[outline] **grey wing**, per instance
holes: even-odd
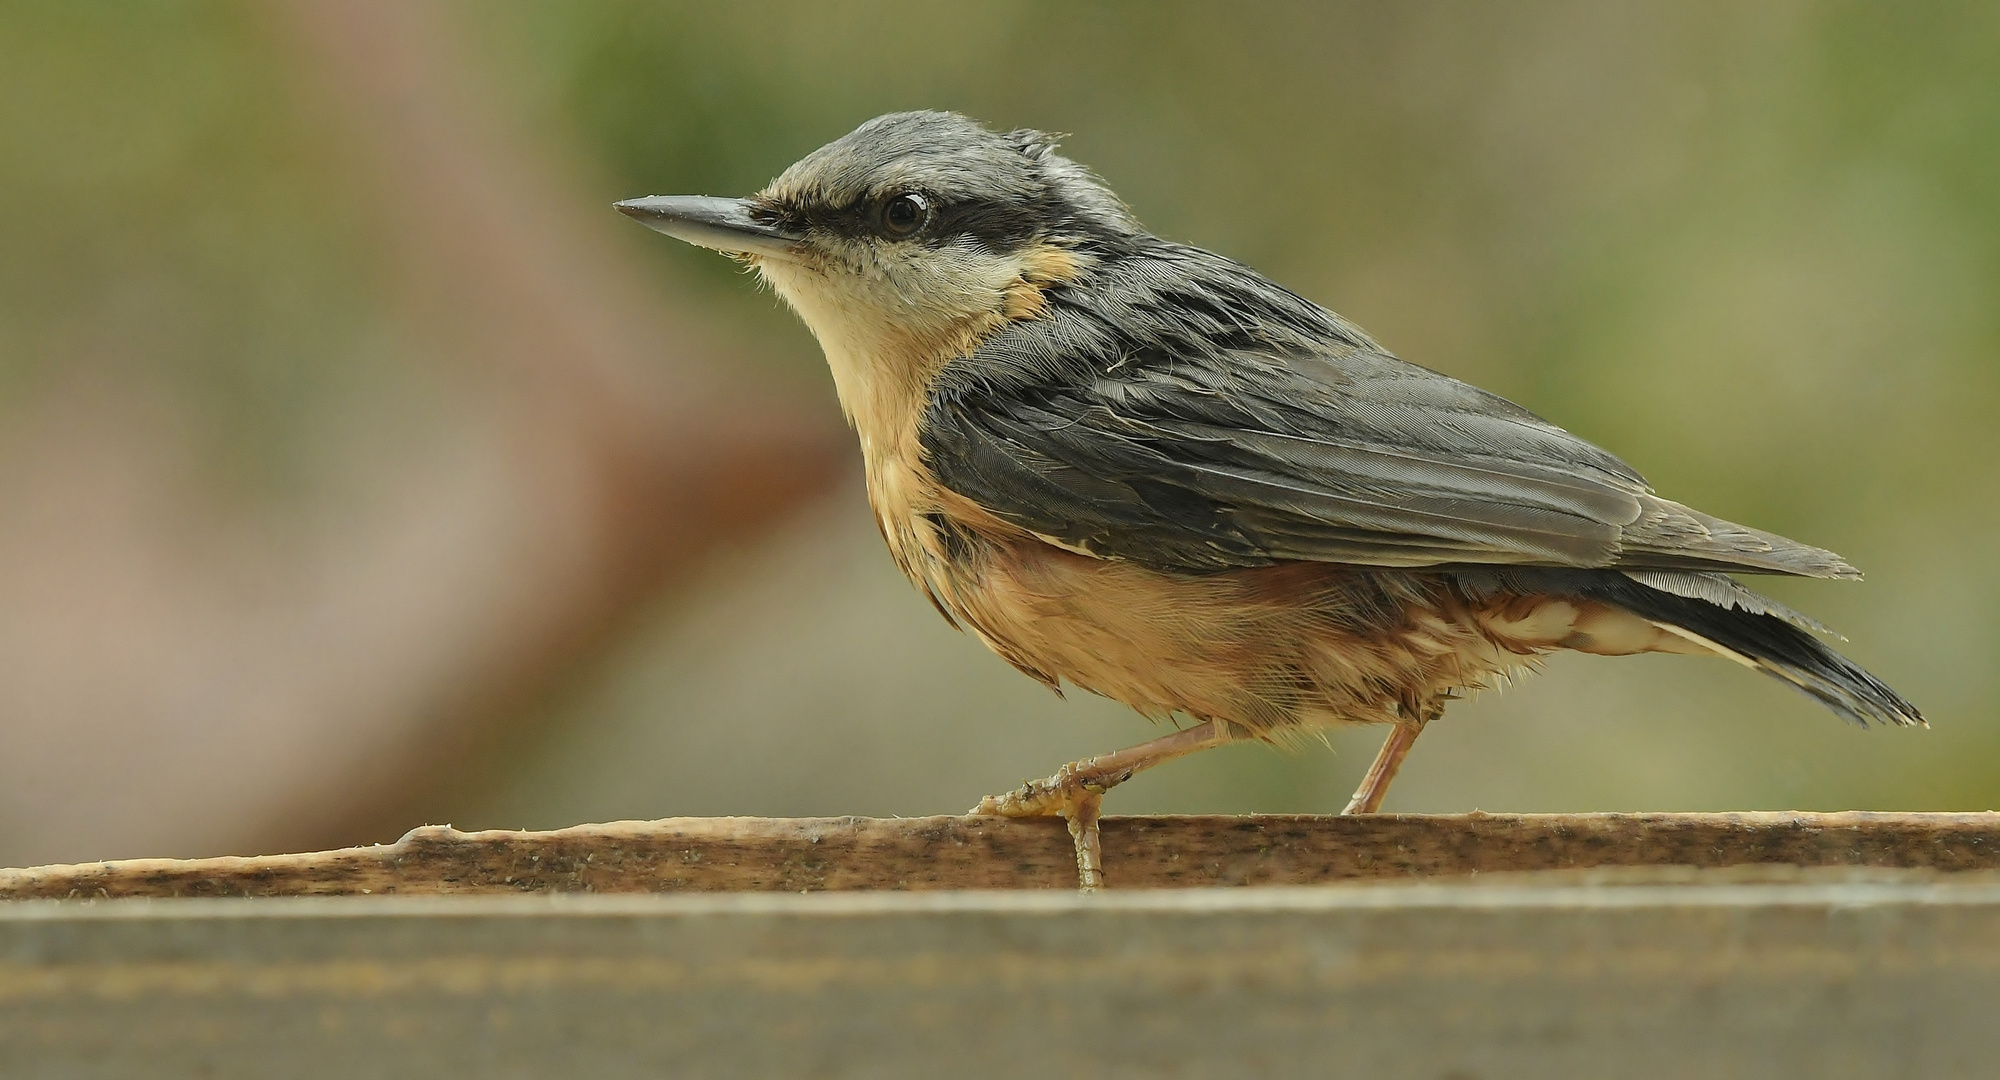
[[[1642,477],[1616,458],[1494,395],[1384,354],[1364,338],[1223,348],[1124,341],[1093,332],[1086,312],[1057,312],[1045,319],[1016,325],[946,369],[924,417],[922,435],[927,464],[942,483],[1009,521],[1065,548],[1192,573],[1299,559],[1389,567],[1483,564],[1752,572],[1848,578],[1856,573],[1833,554],[1717,519],[1650,495]]]

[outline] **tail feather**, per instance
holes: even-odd
[[[1823,643],[1812,631],[1826,632],[1817,623],[1722,576],[1710,574],[1640,575],[1593,575],[1586,592],[1591,598],[1612,603],[1673,632],[1787,682],[1851,721],[1866,727],[1870,722],[1896,726],[1928,726],[1918,709],[1879,679]]]
[[[1653,589],[1727,608],[1732,608],[1753,613],[1774,615],[1800,628],[1839,640],[1845,640],[1844,636],[1808,616],[1751,590],[1722,573],[1651,570],[1625,570],[1625,576]]]
[[[1809,695],[1843,717],[1861,725],[1928,726],[1918,709],[1881,681],[1822,642],[1817,634],[1835,635],[1817,622],[1745,587],[1724,574],[1683,570],[1580,570],[1514,567],[1463,567],[1452,571],[1458,586],[1474,597],[1501,595],[1575,597],[1615,606],[1715,653],[1771,675]]]

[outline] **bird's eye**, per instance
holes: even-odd
[[[912,193],[906,193],[888,200],[880,210],[881,229],[884,234],[893,239],[907,238],[920,230],[927,221],[930,208],[922,196]]]

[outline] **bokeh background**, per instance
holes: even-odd
[[[1146,721],[1080,692],[1061,701],[947,627],[892,569],[865,511],[857,462],[810,335],[730,264],[641,230],[608,209],[614,199],[652,193],[746,194],[802,154],[880,111],[931,106],[1061,132],[1157,232],[1229,253],[1360,322],[1400,355],[1495,390],[1624,455],[1670,497],[1838,550],[1870,573],[1866,584],[1771,582],[1769,590],[1845,631],[1850,651],[1926,709],[1933,731],[1854,731],[1785,687],[1718,661],[1557,657],[1542,676],[1458,706],[1421,742],[1387,804],[1392,811],[2000,807],[2000,5],[1796,2],[713,4],[585,0],[8,1],[0,5],[0,864],[276,850],[391,839],[416,823],[523,828],[675,814],[949,813],[1069,759],[1149,738]],[[1337,811],[1379,733],[1357,730],[1300,753],[1229,747],[1144,775],[1111,798],[1112,812]]]

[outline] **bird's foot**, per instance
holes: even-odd
[[[1099,892],[1104,883],[1099,822],[1103,793],[1126,776],[1119,776],[1110,783],[1087,763],[1066,764],[1049,778],[1031,781],[1005,794],[985,797],[971,810],[973,814],[1014,818],[1060,816],[1066,820],[1074,845],[1081,893]]]
[[[972,814],[1012,817],[1060,816],[1066,819],[1075,846],[1080,892],[1091,893],[1104,888],[1099,819],[1103,794],[1143,770],[1176,757],[1226,741],[1228,735],[1212,720],[1122,750],[1064,766],[1049,778],[1029,782],[1009,793],[983,798]]]

